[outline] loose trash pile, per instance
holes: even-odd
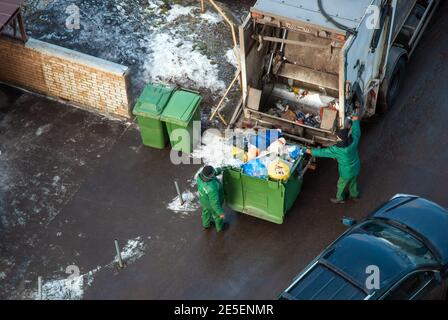
[[[267,113],[270,115],[282,118],[300,124],[316,128],[320,127],[322,120],[323,109],[328,108],[337,109],[337,103],[335,99],[323,96],[316,93],[311,93],[306,90],[293,87],[288,89],[295,94],[295,96],[299,105],[306,105],[316,110],[316,114],[306,112],[302,109],[289,101],[280,99],[275,102],[273,107],[269,109]]]
[[[232,142],[232,157],[235,159],[233,167],[237,167],[241,168],[242,172],[247,175],[264,179],[271,179],[277,181],[288,181],[293,167],[296,162],[301,160],[305,153],[304,149],[297,145],[287,143],[280,130],[264,130],[257,133],[237,133],[231,138]]]

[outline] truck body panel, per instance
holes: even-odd
[[[335,26],[326,19],[321,13],[316,0],[303,0],[299,1],[293,0],[259,0],[254,6],[251,11],[270,16],[280,17],[284,20],[289,20],[296,23],[299,21],[303,22],[308,26],[312,25],[316,27],[322,28],[336,32],[345,34],[345,31]],[[323,4],[325,9],[332,18],[351,29],[356,29],[363,18],[372,0],[360,0],[356,1],[350,0],[339,0],[337,1],[324,1]]]
[[[318,0],[259,0],[251,10],[251,13],[240,28],[240,37],[244,117],[259,126],[278,128],[290,133],[301,141],[311,144],[330,145],[336,141],[335,130],[345,127],[346,119],[358,106],[363,116],[369,117],[375,114],[380,87],[386,74],[390,49],[397,44],[395,40],[403,37],[403,28],[416,29],[409,37],[415,40],[424,31],[425,18],[438,3],[438,0],[360,0],[322,1],[322,6],[330,17],[355,32],[350,32],[333,24],[319,9]],[[338,113],[334,126],[329,128],[304,125],[269,113],[279,98],[292,107],[318,117],[322,114],[322,108],[329,106],[325,103],[331,98]],[[295,99],[288,96],[287,87],[291,91],[300,88],[307,93],[317,97],[326,106],[310,105],[303,99]],[[260,105],[255,108],[247,108],[247,100],[251,88],[262,91]]]

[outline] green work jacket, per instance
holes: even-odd
[[[200,203],[203,209],[213,210],[217,214],[225,214],[222,206],[224,202],[224,195],[223,188],[222,184],[216,177],[222,173],[222,168],[215,168],[215,177],[208,181],[204,181],[201,177],[201,174],[199,174],[196,180],[199,194]]]
[[[353,141],[348,147],[344,148],[339,147],[335,146],[327,148],[321,149],[314,149],[311,154],[315,157],[330,158],[336,159],[338,163],[338,168],[340,177],[346,179],[350,179],[354,177],[359,175],[361,166],[360,160],[358,152],[358,146],[361,136],[361,130],[359,120],[355,120],[357,121],[353,121],[352,130],[352,137]]]

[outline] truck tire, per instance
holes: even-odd
[[[385,113],[390,110],[396,101],[399,93],[402,82],[403,81],[406,69],[406,61],[404,57],[399,58],[394,67],[392,72],[388,73],[382,83],[379,90],[379,95],[377,105],[377,113],[381,114]]]

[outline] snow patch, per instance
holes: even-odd
[[[42,290],[42,298],[46,300],[79,300],[83,298],[84,292],[93,282],[94,278],[94,274],[102,268],[98,267],[97,268],[84,274],[77,276],[72,276],[66,279],[58,279],[47,281],[43,281]],[[37,292],[33,298],[38,299]]]
[[[165,82],[173,82],[187,86],[193,82],[198,88],[208,88],[212,90],[221,92],[225,90],[225,83],[219,79],[219,71],[217,65],[212,64],[208,57],[195,50],[192,42],[185,39],[178,38],[175,36],[164,33],[155,35],[150,42],[153,51],[144,67],[150,78]]]
[[[133,239],[128,240],[126,244],[122,250],[121,251],[121,257],[124,262],[133,262],[143,256],[145,253],[146,246],[142,240],[141,242],[141,238],[140,236]],[[118,257],[115,257],[115,258],[114,262],[118,262]]]
[[[238,67],[237,60],[235,56],[234,50],[232,49],[228,49],[230,50],[227,50],[225,57],[228,63],[232,65],[236,68]]]
[[[177,196],[169,203],[167,208],[172,211],[177,212],[183,213],[184,214],[188,214],[188,212],[193,212],[199,209],[199,205],[198,201],[197,194],[188,190],[182,193],[182,198],[184,202],[182,206],[179,196]]]
[[[204,22],[208,24],[215,24],[220,23],[224,19],[219,15],[211,11],[207,11],[198,15],[195,15],[195,12],[200,12],[199,7],[189,6],[183,6],[175,4],[171,8],[168,12],[166,18],[166,22],[170,23],[182,16],[194,16],[200,19]]]
[[[181,16],[190,15],[192,14],[192,11],[196,8],[194,7],[188,6],[190,7],[185,7],[180,5],[174,4],[176,5],[171,6],[171,8],[168,12],[168,14],[166,17],[166,21],[168,22],[172,22]]]
[[[52,186],[55,187],[56,187],[59,181],[60,181],[60,177],[58,176],[54,176],[53,179]]]
[[[215,13],[208,11],[206,11],[200,15],[200,18],[209,24],[215,24],[219,23],[224,20],[223,19],[221,16]]]
[[[45,133],[49,131],[51,129],[52,125],[51,124],[47,124],[45,125],[40,127],[36,130],[35,134],[36,136],[40,136]]]

